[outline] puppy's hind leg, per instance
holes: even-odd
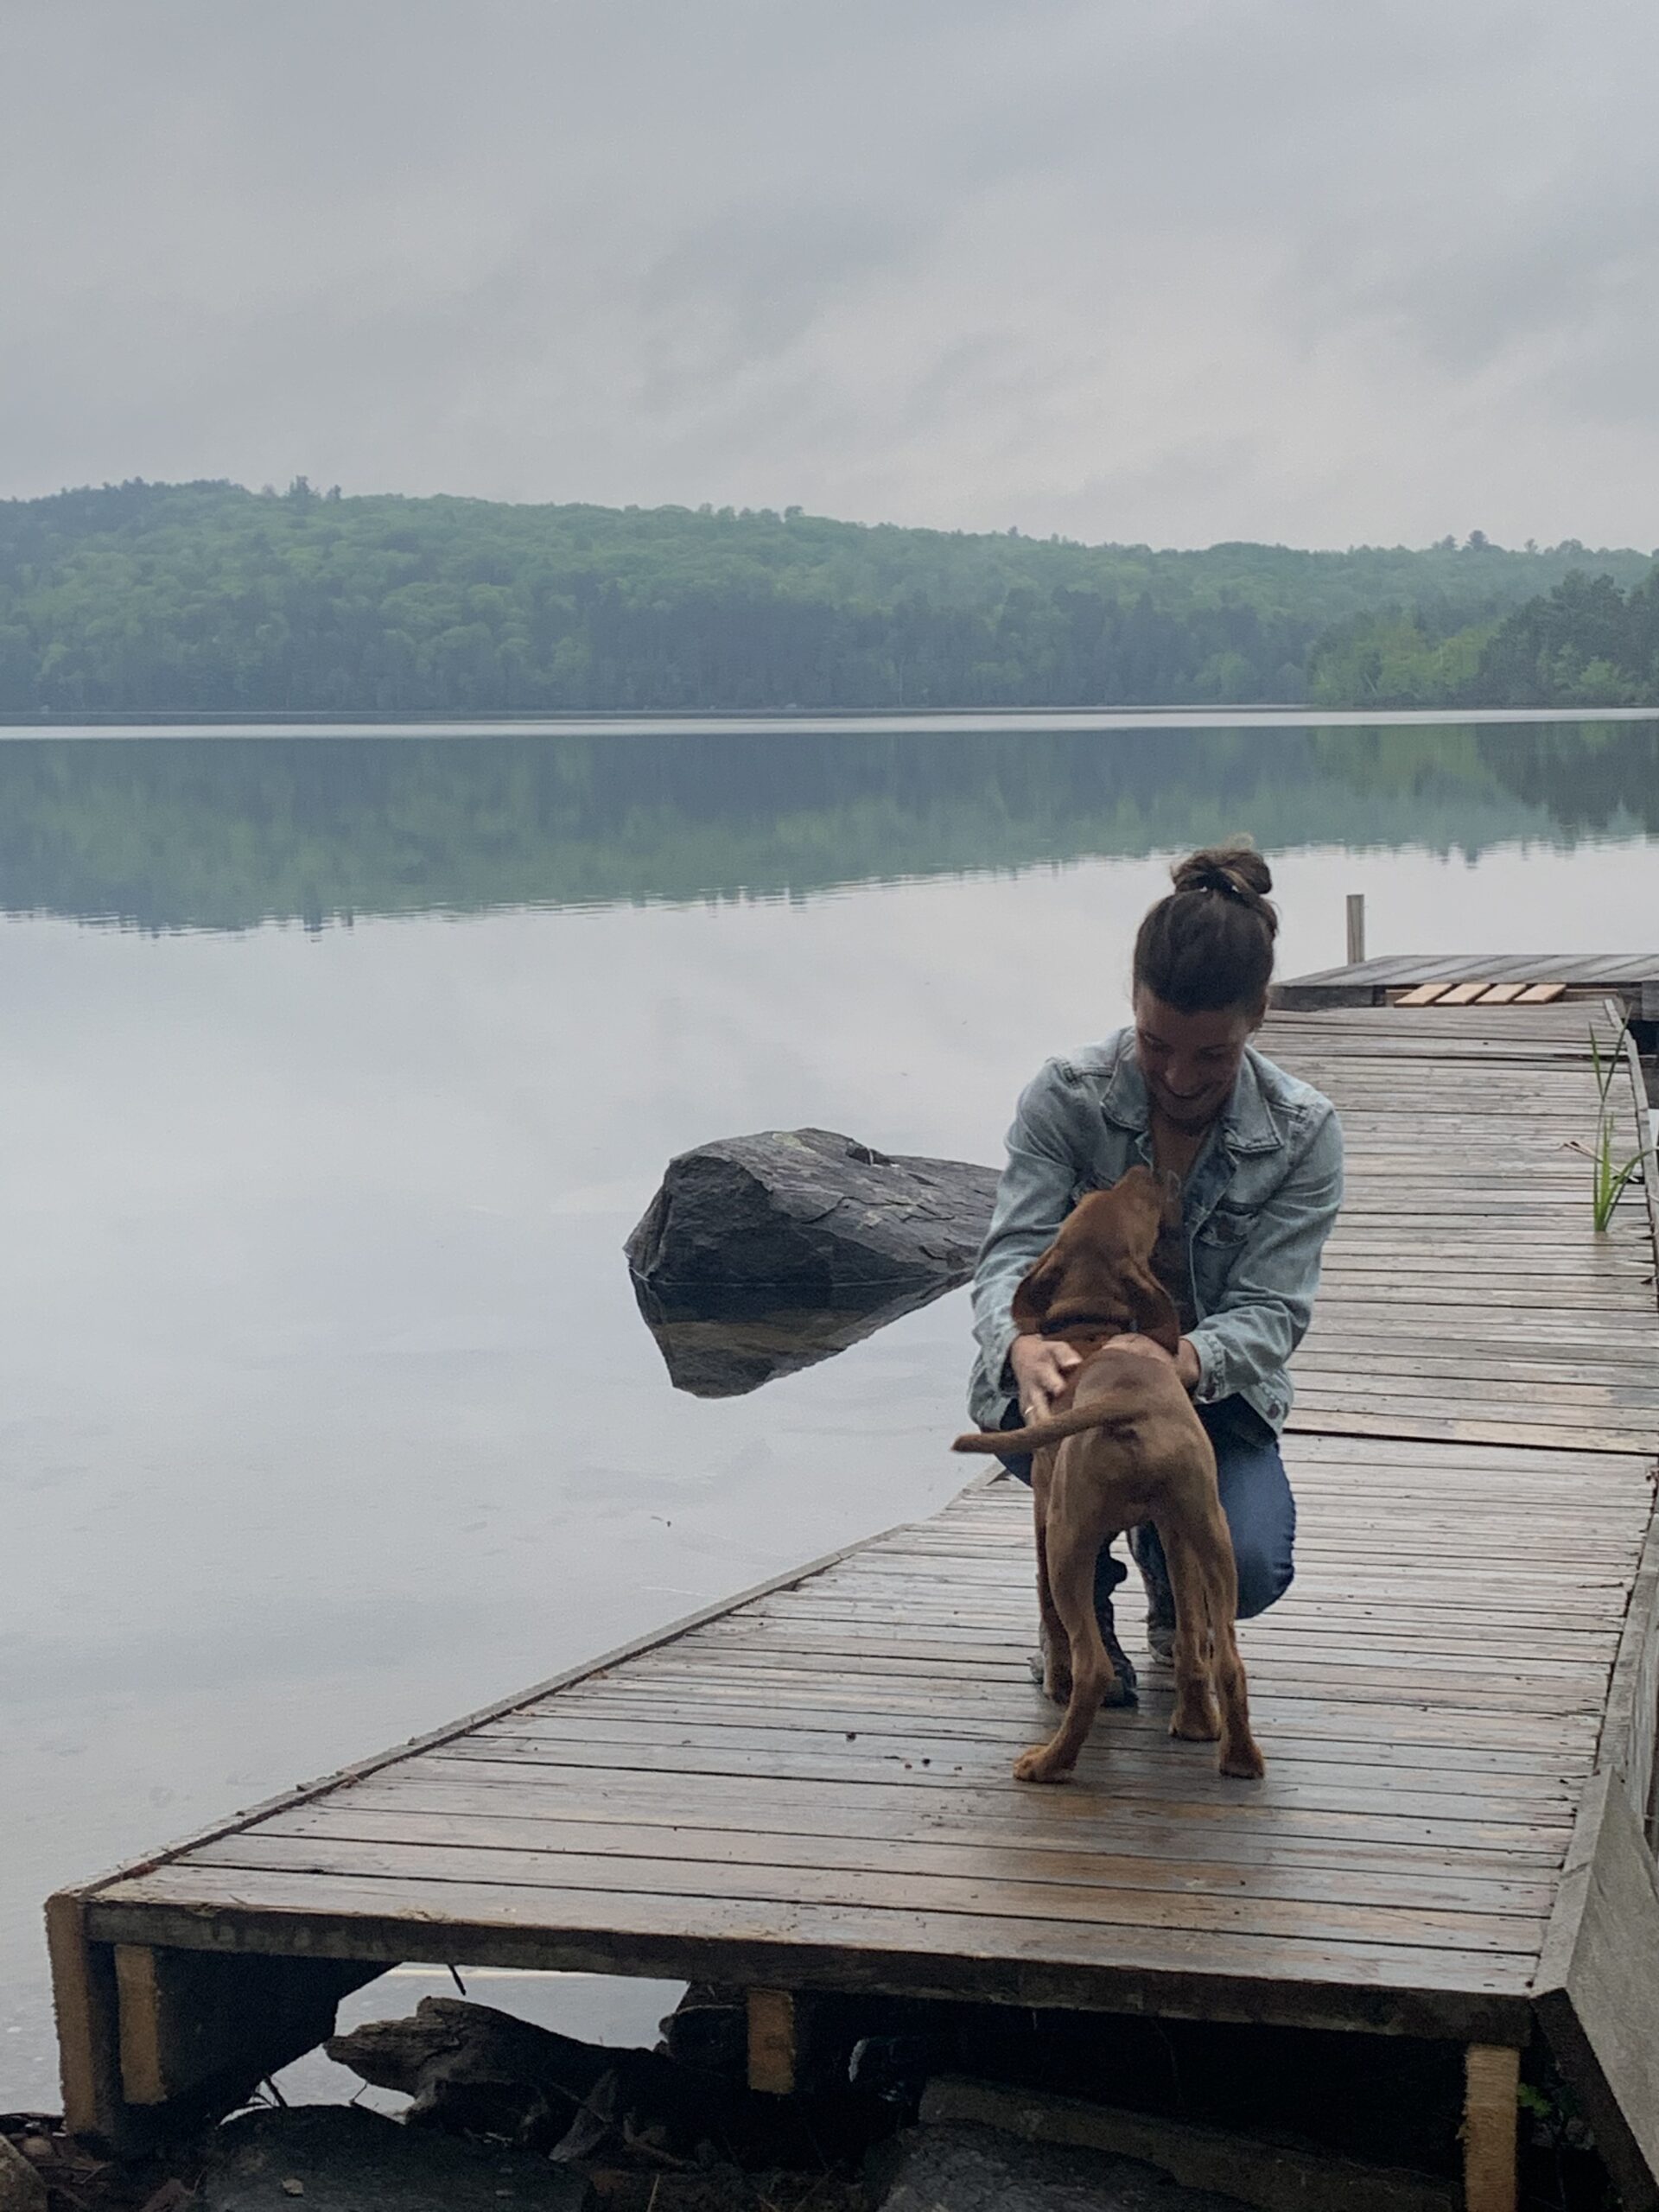
[[[1052,1599],[1070,1644],[1071,1693],[1059,1727],[1049,1743],[1027,1751],[1013,1769],[1017,1781],[1056,1784],[1069,1780],[1102,1703],[1116,1681],[1116,1672],[1101,1636],[1094,1609],[1094,1574],[1101,1539],[1091,1531],[1077,1531],[1068,1516],[1050,1516],[1047,1528],[1047,1558]]]
[[[1193,1551],[1185,1538],[1160,1527],[1160,1532],[1175,1600],[1176,1626],[1173,1656],[1176,1693],[1169,1733],[1179,1739],[1212,1742],[1222,1732],[1211,1687],[1210,1616],[1204,1580]]]

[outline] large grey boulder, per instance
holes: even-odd
[[[3,2135],[0,2135],[0,2212],[48,2212],[48,2190],[39,2170]]]
[[[990,2128],[958,2124],[918,2127],[901,2138],[884,2158],[872,2158],[877,2212],[1240,2212],[1239,2200],[1184,2188],[1154,2166],[1109,2154],[1020,2142]]]
[[[950,1288],[969,1274],[989,1218],[998,1174],[991,1167],[917,1156],[888,1156],[842,1134],[807,1128],[713,1141],[677,1156],[625,1248],[634,1277],[663,1295],[767,1293],[779,1303],[862,1306],[901,1291]]]
[[[586,2176],[513,2150],[479,2149],[452,2137],[405,2126],[383,2116],[350,2107],[310,2107],[243,2114],[217,2131],[197,2202],[200,2212],[590,2212],[595,2197]]]
[[[1217,2126],[1022,2086],[963,2075],[937,2075],[926,2085],[918,2110],[924,2133],[994,2128],[1029,2144],[1096,2153],[1161,2171],[1188,2191],[1167,2203],[1193,2205],[1236,2200],[1267,2212],[1453,2212],[1452,2193],[1445,2180],[1426,2172],[1355,2158],[1315,2145]]]

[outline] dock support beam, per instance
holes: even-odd
[[[1464,2212],[1516,2212],[1517,2199],[1517,2158],[1519,2051],[1509,2047],[1472,2044],[1466,2047],[1465,2063],[1465,2091],[1463,2129]]]
[[[381,1967],[340,1961],[200,1953],[117,1943],[113,1949],[118,2007],[118,2044],[123,2096],[128,2105],[142,2107],[181,2107],[205,2098],[210,2106],[246,2094],[245,2088],[311,2050],[334,2033],[337,2005],[343,1996],[378,1976]]]
[[[333,2032],[339,1999],[385,1972],[385,1963],[208,1952],[91,1941],[86,1931],[87,1895],[65,1891],[48,1902],[48,1930],[54,1977],[66,2120],[70,2131],[124,2155],[144,2152],[240,2103],[261,2079],[315,2048]]]
[[[792,1992],[753,1987],[747,1993],[748,2086],[756,2092],[789,2096],[798,2087],[801,2055],[801,2020],[799,2005]]]

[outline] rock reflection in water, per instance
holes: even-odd
[[[674,1388],[705,1399],[747,1395],[771,1381],[827,1360],[957,1287],[965,1276],[959,1276],[883,1298],[876,1304],[831,1307],[768,1302],[764,1286],[742,1295],[713,1294],[695,1301],[686,1298],[666,1299],[631,1275],[640,1313],[661,1351]]]

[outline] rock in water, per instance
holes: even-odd
[[[703,1145],[671,1160],[659,1191],[624,1248],[635,1276],[662,1294],[765,1290],[778,1300],[826,1306],[869,1305],[874,1294],[951,1287],[969,1274],[989,1219],[998,1173],[988,1166],[914,1156],[888,1156],[841,1134],[809,1128],[762,1133]]]

